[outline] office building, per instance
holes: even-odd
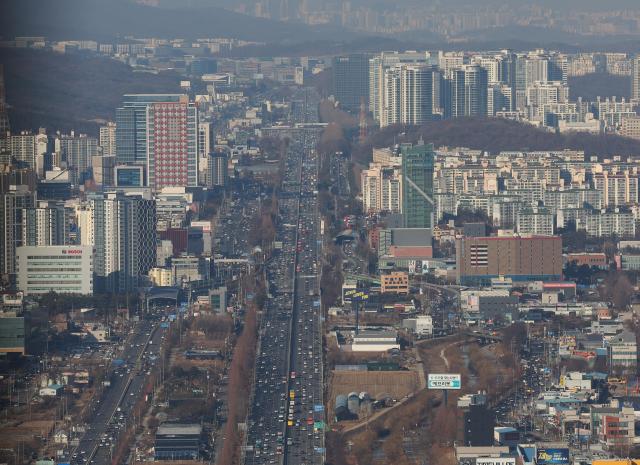
[[[127,292],[135,289],[141,282],[141,278],[148,276],[149,270],[156,265],[156,210],[154,201],[138,195],[126,196],[118,192],[110,192],[91,199],[93,210],[93,238],[95,246],[95,260],[96,288],[102,291]]]
[[[402,197],[404,228],[431,228],[433,224],[434,205],[433,196],[433,186],[434,154],[433,145],[419,145],[412,147],[403,147],[401,155],[402,159],[402,186],[403,192]]]
[[[460,68],[453,71],[451,86],[450,91],[451,117],[480,116],[486,116],[488,107],[488,84],[487,71],[483,68],[477,65],[465,65]]]
[[[17,287],[26,295],[45,294],[50,292],[89,295],[93,295],[93,276],[94,268],[92,247],[88,246],[25,246],[17,248]]]
[[[35,201],[35,195],[31,192],[27,186],[21,185],[16,186],[12,185],[7,192],[0,195],[0,271],[5,279],[11,280],[11,275],[15,275],[15,259],[16,247],[21,246],[23,235],[22,231],[23,223],[23,215],[24,209],[34,207]]]
[[[208,169],[207,184],[209,187],[218,186],[225,186],[227,181],[228,169],[228,158],[226,152],[213,152],[209,154],[207,164],[208,162]]]
[[[457,282],[462,285],[490,285],[492,278],[504,277],[517,281],[561,281],[563,263],[562,250],[562,239],[558,236],[532,236],[528,237],[515,235],[513,236],[503,236],[460,238],[456,240],[456,272]]]
[[[180,102],[158,102],[150,104],[147,108],[147,172],[148,186],[155,190],[160,190],[165,187],[182,186],[198,186],[198,118],[197,107],[192,103],[188,103],[188,96],[181,96]]]
[[[123,165],[134,165],[143,166],[146,172],[148,154],[148,145],[147,114],[148,106],[154,103],[179,103],[184,97],[179,94],[128,94],[123,97],[122,106],[116,109],[116,151],[117,163]]]
[[[334,58],[332,64],[332,92],[334,97],[341,107],[354,113],[359,111],[361,103],[368,105],[369,93],[369,59],[367,55],[363,54],[351,54],[353,55],[339,56]]]

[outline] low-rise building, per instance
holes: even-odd
[[[635,334],[630,331],[624,331],[609,340],[609,347],[608,347],[610,366],[615,367],[631,368],[635,369],[637,365],[637,343]]]
[[[562,256],[562,239],[558,236],[526,236],[513,235],[503,236],[461,238],[456,240],[456,261],[457,283],[464,285],[490,285],[491,279],[501,276],[510,278],[514,281],[557,281],[561,279],[563,263]]]
[[[175,284],[173,277],[174,277],[172,270],[167,268],[162,268],[156,267],[149,270],[149,279],[153,286],[167,287],[172,286]]]
[[[155,438],[154,448],[155,460],[198,460],[202,433],[202,427],[197,424],[165,424],[158,427]]]
[[[53,397],[58,396],[62,393],[63,387],[62,385],[56,384],[50,384],[50,385],[40,388],[39,393],[40,397]]]
[[[565,259],[566,263],[570,263],[574,262],[578,266],[586,265],[592,267],[596,267],[602,269],[606,269],[608,265],[607,259],[605,253],[588,253],[570,253],[565,255]]]
[[[402,327],[407,329],[412,332],[418,336],[425,337],[429,337],[433,335],[433,323],[431,315],[419,315],[414,318],[407,318],[402,321]]]
[[[393,272],[389,274],[384,274],[380,276],[381,282],[381,292],[383,293],[408,294],[409,290],[409,281],[408,274],[404,272]]]
[[[397,333],[394,331],[362,330],[354,334],[352,342],[351,349],[354,352],[384,352],[395,349],[399,350],[400,346],[397,341]]]

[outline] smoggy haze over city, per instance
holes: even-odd
[[[640,0],[0,0],[0,465],[640,465]]]

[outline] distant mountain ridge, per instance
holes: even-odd
[[[180,38],[191,39],[209,37],[226,37],[252,41],[296,43],[301,41],[328,38],[343,40],[352,38],[357,35],[335,26],[310,26],[294,23],[285,23],[239,14],[217,7],[210,7],[195,9],[169,9],[140,4],[125,0],[2,0],[2,14],[0,18],[0,33],[5,39],[17,36],[43,36],[55,40],[89,39],[98,40],[111,40],[116,37],[132,36],[141,37]]]

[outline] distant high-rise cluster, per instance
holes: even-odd
[[[629,59],[623,54],[590,54],[568,55],[554,51],[539,50],[515,53],[508,49],[494,52],[476,53],[465,52],[391,51],[369,56],[361,54],[333,58],[333,96],[341,107],[355,114],[363,97],[368,103],[368,110],[381,127],[397,124],[419,125],[434,120],[467,117],[499,117],[529,122],[534,125],[564,132],[574,131],[595,133],[624,131],[635,138],[634,121],[640,93],[640,58]],[[570,101],[569,75],[583,75],[596,69],[613,74],[632,75],[631,99],[599,98],[591,103],[582,100]],[[363,61],[368,61],[367,72],[362,65]],[[624,62],[630,66],[625,72]]]

